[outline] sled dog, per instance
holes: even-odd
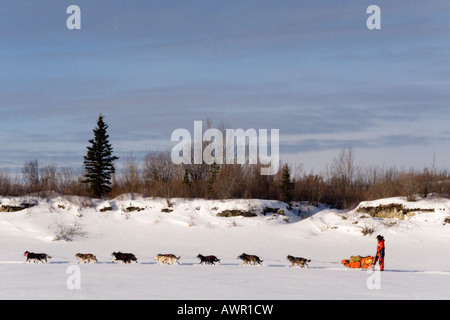
[[[260,266],[263,261],[258,256],[254,255],[249,255],[245,253],[244,253],[237,257],[242,260],[243,260],[243,265],[248,265],[252,264],[254,265],[259,264]]]
[[[303,268],[305,267],[305,265],[309,268],[308,262],[312,261],[305,258],[300,257],[296,257],[289,255],[288,254],[287,258],[291,263],[292,264],[288,267],[295,267],[295,265],[297,265]]]
[[[74,256],[77,258],[81,259],[78,263],[82,262],[85,263],[90,263],[92,260],[94,263],[98,262],[96,256],[92,254],[88,253],[87,254],[79,253],[78,253]]]
[[[26,259],[25,263],[29,262],[30,260],[34,260],[34,263],[43,262],[47,262],[47,259],[49,259],[52,257],[44,253],[35,253],[27,251],[23,253],[25,257],[26,255]]]
[[[179,257],[177,257],[173,254],[158,254],[155,256],[155,260],[159,262],[158,263],[162,264],[166,264],[173,265],[174,263],[175,262],[179,264],[181,264],[177,261],[181,258]]]
[[[135,255],[131,253],[113,252],[111,255],[116,259],[113,261],[122,261],[122,263],[130,263],[134,260],[137,264],[137,259]]]
[[[200,264],[206,263],[204,264],[210,264],[214,265],[216,261],[217,262],[220,263],[220,259],[213,255],[204,256],[200,254],[199,253],[197,257],[200,261]]]

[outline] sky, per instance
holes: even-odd
[[[0,0],[0,168],[21,168],[25,162],[36,159],[42,164],[54,163],[61,167],[81,168],[87,145],[100,113],[104,115],[115,154],[123,159],[131,153],[139,161],[150,151],[172,149],[171,134],[175,129],[184,128],[193,132],[194,121],[210,119],[216,124],[223,123],[233,128],[280,129],[280,157],[282,161],[302,165],[305,170],[321,171],[344,148],[351,148],[360,164],[422,169],[433,164],[442,170],[450,167],[450,2],[446,0],[407,1],[251,0],[170,0],[160,1],[144,0],[120,1],[103,0],[13,1]],[[367,7],[374,4],[381,8],[381,30],[369,30],[365,24],[368,18]],[[66,22],[71,15],[65,12],[71,4],[81,8],[81,30],[68,30]]]

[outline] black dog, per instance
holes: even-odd
[[[111,255],[116,259],[113,261],[122,261],[122,263],[131,263],[131,261],[135,261],[137,264],[137,259],[135,255],[131,253],[113,252]]]
[[[204,264],[210,264],[214,265],[216,261],[220,263],[220,259],[219,259],[215,256],[214,255],[204,256],[200,254],[196,257],[199,259],[200,259],[200,264],[206,263]]]
[[[26,251],[24,254],[27,258],[25,262],[26,263],[30,261],[30,260],[34,260],[35,263],[41,262],[45,261],[46,263],[48,258],[49,259],[52,257],[44,253],[34,253]]]

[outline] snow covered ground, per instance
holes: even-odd
[[[124,195],[109,201],[55,195],[45,199],[32,196],[17,198],[0,198],[0,206],[20,206],[25,203],[35,205],[22,211],[0,213],[0,299],[169,299],[194,300],[198,299],[229,300],[233,299],[254,300],[329,299],[450,299],[450,223],[446,224],[444,220],[450,216],[450,200],[437,198],[408,202],[402,198],[391,198],[361,204],[361,206],[376,206],[380,204],[401,203],[410,208],[434,209],[434,212],[419,212],[403,220],[374,218],[354,210],[348,212],[305,205],[289,210],[283,202],[262,200],[244,200],[162,199],[144,198],[138,195]],[[344,267],[340,261],[354,255],[372,255],[376,253],[376,234],[383,234],[386,240],[386,259],[384,272],[361,271]],[[113,263],[112,251],[132,252],[138,257],[138,264]],[[181,257],[179,265],[170,266],[157,264],[153,257],[159,253],[172,253]],[[47,264],[24,263],[26,251],[47,253],[52,257]],[[257,255],[263,260],[262,266],[243,266],[237,256],[244,252]],[[289,268],[288,254],[311,259],[310,268]],[[217,217],[216,214],[225,210],[243,210],[257,213],[256,217]],[[74,254],[79,252],[96,254],[99,262],[95,264],[78,264]],[[213,266],[198,264],[197,254],[218,256],[222,263]],[[261,213],[266,207],[283,209],[284,213]],[[373,234],[363,235],[362,230],[373,229]]]

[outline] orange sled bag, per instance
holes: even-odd
[[[342,264],[347,267],[352,268],[361,268],[361,262],[358,261],[352,262],[349,261],[351,260],[345,259],[341,261]]]
[[[370,269],[374,265],[375,257],[372,256],[368,256],[361,259],[361,268],[364,269]]]
[[[368,256],[366,257],[362,257],[360,261],[356,261],[352,262],[350,260],[346,259],[342,260],[341,263],[345,266],[350,268],[354,268],[369,269],[371,268],[374,262],[374,257],[372,256]]]

